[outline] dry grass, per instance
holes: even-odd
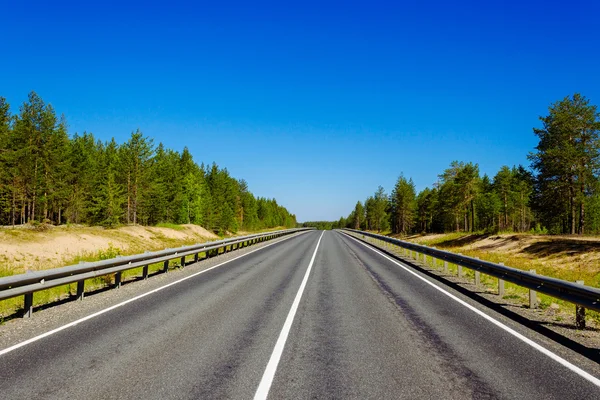
[[[29,270],[41,270],[112,258],[121,255],[128,255],[188,245],[213,240],[218,237],[199,227],[183,225],[175,227],[156,227],[128,226],[115,229],[105,229],[97,227],[74,226],[54,227],[46,230],[30,229],[26,227],[0,229],[0,277],[23,273]],[[34,307],[62,300],[76,294],[76,284],[69,284],[34,293]],[[19,297],[0,301],[0,320],[19,312],[23,307],[23,297]],[[114,273],[86,281],[86,291],[92,291],[114,285]],[[123,281],[141,276],[141,268],[135,270],[125,271],[122,277]],[[162,269],[162,264],[149,265],[149,270],[151,274]],[[171,266],[178,266],[179,260],[172,260]]]
[[[415,242],[474,257],[497,263],[501,262],[508,266],[527,271],[534,269],[539,274],[573,282],[583,280],[589,286],[600,287],[600,238],[594,237],[560,237],[522,234],[478,235],[455,234],[416,237],[410,240]]]
[[[54,227],[45,231],[23,228],[0,228],[0,276],[23,273],[29,270],[40,270],[54,268],[82,261],[93,261],[102,256],[102,252],[110,251],[111,248],[118,249],[120,255],[134,254],[146,251],[153,251],[170,247],[177,247],[215,239],[217,236],[198,226],[182,225],[176,228],[162,227],[126,226],[114,229],[106,229],[99,227],[71,226]]]
[[[157,227],[127,226],[114,229],[106,229],[98,227],[74,226],[51,227],[46,230],[29,229],[25,227],[15,228],[0,228],[0,277],[22,273],[28,270],[41,270],[112,258],[121,255],[130,255],[205,242],[219,237],[199,226],[186,224],[182,225],[163,224]],[[36,292],[34,296],[34,307],[58,301],[76,295],[76,283]],[[5,318],[21,311],[23,307],[23,297],[19,297],[0,301],[0,322]],[[86,280],[86,292],[102,289],[114,285],[114,273],[102,277]],[[123,272],[122,281],[132,280],[142,275],[142,267]],[[149,274],[156,273],[163,268],[162,263],[149,265]],[[179,259],[170,260],[170,267],[179,266]],[[269,232],[286,228],[279,227],[260,231]],[[205,253],[200,253],[200,258],[204,257]],[[192,256],[185,261],[191,261]]]
[[[422,244],[496,263],[500,263],[518,269],[528,271],[533,269],[538,274],[573,282],[583,280],[587,286],[600,287],[600,237],[557,236],[522,234],[506,234],[494,235],[451,233],[420,236],[404,239]],[[561,312],[571,314],[574,310],[574,304],[537,292],[539,308],[545,309],[554,314],[557,321],[562,320]],[[528,289],[509,283],[505,283],[505,299],[515,300],[523,304],[528,304]],[[498,283],[497,279],[481,274],[481,284],[491,292],[496,293]],[[588,310],[587,317],[596,323],[600,323],[600,314]],[[474,272],[463,267],[463,275],[469,279],[474,280]],[[450,264],[450,272],[457,274],[456,267]]]

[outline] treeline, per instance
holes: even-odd
[[[295,227],[297,218],[273,199],[257,198],[250,192],[245,181],[235,179],[214,163],[210,166],[197,165],[186,147],[181,153],[158,145],[139,131],[133,132],[127,142],[119,144],[114,139],[104,142],[98,140],[89,132],[69,138],[65,116],[58,117],[52,106],[44,102],[35,92],[31,92],[17,115],[12,115],[6,99],[0,97],[0,226],[42,222],[55,224],[72,223],[111,226],[122,224],[193,223],[216,232],[251,230],[280,226]]]
[[[306,221],[301,224],[301,227],[310,227],[315,228],[319,230],[329,230],[334,229],[339,227],[339,225],[334,222],[330,221]]]
[[[355,208],[347,217],[331,223],[332,228],[345,227],[407,234],[411,233],[461,231],[471,232],[484,230],[488,232],[504,231],[567,234],[600,233],[600,188],[599,184],[600,160],[600,116],[596,107],[579,93],[550,105],[548,116],[540,117],[542,128],[534,128],[534,133],[539,139],[539,145],[527,156],[531,163],[530,169],[520,166],[504,166],[492,177],[485,175],[481,176],[477,164],[454,161],[438,178],[436,184],[417,193],[412,179],[400,175],[391,193],[387,195],[381,186],[363,202],[357,202]]]

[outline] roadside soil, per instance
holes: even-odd
[[[495,234],[491,235],[461,234],[439,234],[412,236],[404,239],[418,243],[468,255],[474,255],[495,262],[503,262],[512,267],[522,269],[536,269],[537,273],[571,281],[582,280],[589,286],[600,287],[600,236],[590,236],[564,235],[559,236],[522,234]]]
[[[199,226],[193,225],[182,225],[177,229],[161,227],[127,226],[111,229],[99,227],[75,226],[46,226],[42,229],[25,226],[0,228],[0,276],[23,273],[29,271],[52,268],[63,266],[79,258],[92,258],[100,253],[109,251],[121,254],[128,254],[174,247],[217,239],[217,235]]]
[[[102,288],[86,293],[83,301],[79,301],[74,297],[67,295],[50,303],[35,307],[32,318],[21,318],[17,315],[12,315],[5,319],[0,318],[0,349],[6,348],[57,328],[130,299],[161,287],[243,255],[291,238],[303,233],[297,233],[260,243],[251,246],[220,254],[219,256],[203,259],[195,263],[191,262],[183,268],[179,267],[170,269],[168,273],[154,273],[148,279],[144,280],[139,276],[133,276],[124,280],[120,289]]]

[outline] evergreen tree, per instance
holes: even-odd
[[[90,220],[90,216],[93,212],[90,208],[90,202],[98,188],[94,184],[96,176],[103,172],[98,165],[101,158],[102,143],[95,141],[93,134],[85,132],[80,136],[76,134],[70,142],[68,157],[70,162],[67,167],[68,171],[68,185],[70,189],[66,212],[66,216],[67,222],[76,223],[85,223]]]
[[[127,208],[126,219],[127,223],[133,223],[134,225],[138,223],[138,216],[142,216],[142,221],[150,219],[148,213],[144,214],[143,206],[145,198],[145,190],[149,185],[148,173],[151,169],[151,163],[154,152],[153,145],[153,140],[144,136],[139,129],[132,133],[130,138],[121,149],[120,157],[124,162],[126,177]]]
[[[389,201],[383,187],[379,186],[373,197],[373,216],[375,225],[375,229],[379,232],[389,229],[389,219],[387,214],[387,210],[389,205]]]
[[[540,140],[535,152],[529,154],[533,169],[538,172],[535,183],[535,205],[540,218],[553,232],[585,233],[585,200],[594,188],[600,166],[599,142],[600,122],[596,106],[591,105],[585,97],[577,93],[549,106],[549,115],[541,118],[543,129],[534,128],[534,132]]]
[[[494,189],[494,185],[486,174],[481,178],[480,187],[480,194],[475,201],[477,205],[479,226],[489,232],[496,231],[500,225],[498,223],[498,217],[500,216],[503,204],[498,194]],[[505,224],[501,226],[507,226]]]
[[[14,223],[14,205],[12,201],[12,196],[15,190],[12,185],[13,181],[12,167],[13,149],[10,148],[12,129],[11,125],[12,119],[10,112],[10,106],[4,97],[0,97],[0,225],[3,221],[6,223]]]
[[[357,201],[352,217],[348,219],[351,220],[353,225],[352,228],[357,229],[361,229],[362,224],[365,218],[364,213],[365,213],[364,208],[361,202]]]
[[[124,202],[124,191],[122,185],[117,182],[116,176],[119,170],[119,159],[118,146],[114,139],[101,147],[99,162],[99,169],[104,172],[95,175],[96,180],[95,184],[96,190],[91,200],[88,210],[90,217],[90,222],[94,224],[112,227],[120,224],[123,211],[122,206]]]
[[[412,179],[406,179],[401,173],[390,196],[392,215],[392,232],[405,235],[412,230],[413,224],[416,196],[415,187]]]

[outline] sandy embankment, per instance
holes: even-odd
[[[111,247],[116,248],[123,254],[178,246],[215,239],[216,235],[199,226],[193,225],[182,225],[180,230],[161,227],[128,226],[114,229],[106,229],[99,227],[70,226],[52,227],[44,231],[38,231],[22,227],[18,228],[0,228],[0,269],[4,269],[4,275],[8,271],[15,273],[22,273],[28,270],[37,270],[62,266],[79,256],[90,256]]]

